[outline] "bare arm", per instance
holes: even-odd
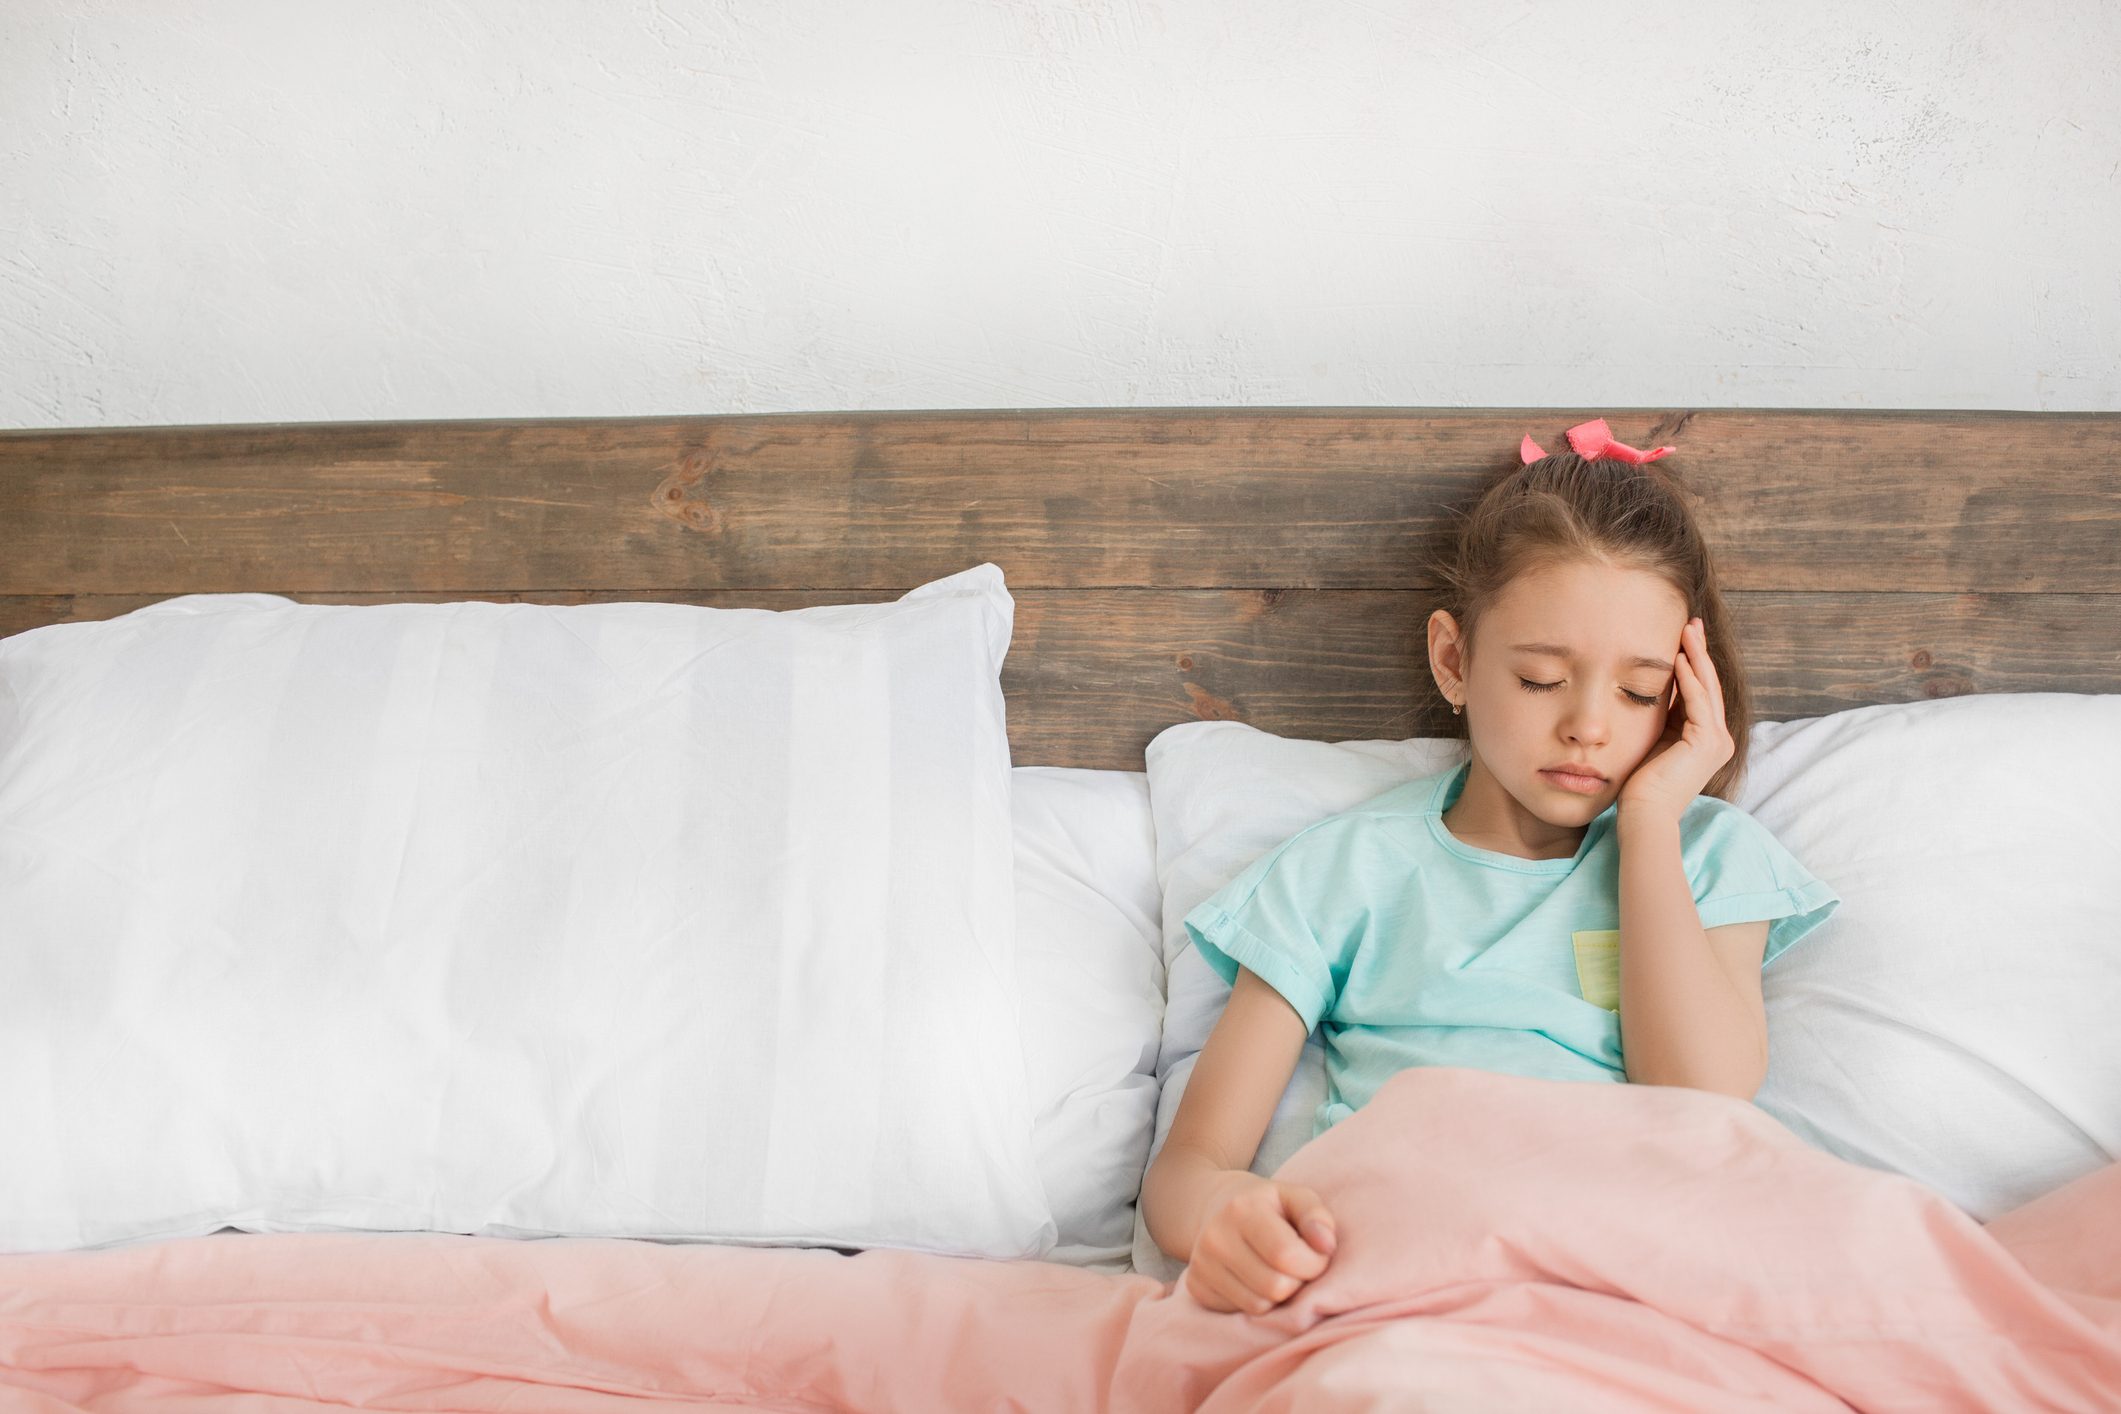
[[[1189,1261],[1213,1189],[1233,1172],[1248,1172],[1278,1102],[1288,1084],[1308,1034],[1301,1017],[1281,994],[1251,971],[1240,966],[1229,1000],[1197,1059],[1165,1143],[1145,1175],[1141,1198],[1146,1228],[1161,1250],[1177,1261]]]
[[[1619,825],[1622,1053],[1630,1082],[1686,1086],[1752,1099],[1766,1076],[1767,1040],[1760,972],[1769,924],[1761,920],[1704,930],[1682,862],[1678,823],[1660,817],[1631,821],[1624,811]]]

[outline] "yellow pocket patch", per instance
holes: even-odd
[[[1620,932],[1616,930],[1586,930],[1572,933],[1579,988],[1586,1001],[1616,1012],[1620,1002],[1619,975],[1620,952]]]

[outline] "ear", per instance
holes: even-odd
[[[1429,616],[1427,624],[1427,642],[1432,676],[1447,698],[1462,687],[1465,671],[1462,639],[1455,618],[1445,610],[1437,609]]]

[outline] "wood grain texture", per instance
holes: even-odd
[[[1967,692],[2121,690],[2121,413],[1282,409],[1154,409],[865,413],[653,419],[213,427],[0,433],[0,633],[118,614],[176,593],[262,591],[333,604],[468,598],[566,603],[635,599],[773,608],[879,600],[985,560],[1001,565],[1017,601],[1017,630],[1004,677],[1017,762],[1140,770],[1146,741],[1177,721],[1227,716],[1282,734],[1332,740],[1452,733],[1427,669],[1423,622],[1436,601],[1419,557],[1451,506],[1510,464],[1525,431],[1552,449],[1572,423],[1603,414],[1626,443],[1675,442],[1723,573],[1762,720]]]

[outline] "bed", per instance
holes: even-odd
[[[0,909],[0,1031],[14,1096],[0,1171],[0,1397],[23,1409],[960,1409],[2121,1407],[2121,1052],[2107,1018],[2121,985],[2121,414],[1155,408],[0,432]],[[1262,1316],[1205,1311],[1142,1230],[1134,1194],[1220,1001],[1176,919],[1275,838],[1451,759],[1462,737],[1427,676],[1421,560],[1455,503],[1535,438],[1602,414],[1631,445],[1673,444],[1716,547],[1757,724],[1746,805],[1852,905],[1766,976],[1775,1059],[1758,1104],[1663,1087],[1587,1087],[1449,1071],[1402,1074],[1363,1112],[1305,1144],[1324,1054],[1314,1036],[1254,1166],[1328,1193],[1347,1238],[1327,1276]],[[732,934],[796,940],[734,984],[683,943],[749,879],[794,880]],[[576,793],[534,795],[547,768]]]

